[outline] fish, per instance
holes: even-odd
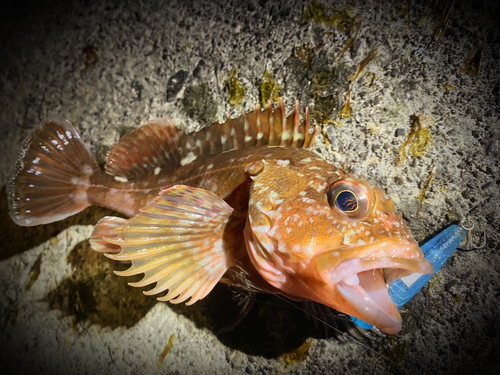
[[[116,273],[120,276],[144,275],[140,281],[129,283],[133,287],[154,286],[143,294],[157,296],[158,300],[190,305],[207,296],[218,282],[252,292],[277,294],[295,301],[313,301],[364,321],[391,335],[402,330],[402,319],[388,292],[389,286],[396,281],[413,273],[433,274],[433,266],[425,257],[391,199],[379,188],[352,174],[337,168],[312,151],[317,128],[311,126],[307,107],[301,121],[298,100],[287,117],[282,97],[275,109],[270,101],[262,110],[258,104],[253,111],[204,128],[188,135],[167,118],[153,120],[126,135],[109,150],[103,171],[71,123],[61,116],[55,115],[42,122],[22,144],[22,151],[7,185],[9,215],[20,226],[41,225],[64,219],[92,205],[109,207],[127,218],[108,216],[98,222],[90,240],[93,249],[114,260],[131,263],[130,268]]]

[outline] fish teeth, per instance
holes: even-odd
[[[359,279],[357,275],[358,274],[355,274],[342,280],[342,282],[346,285],[351,286],[355,286],[359,285]]]

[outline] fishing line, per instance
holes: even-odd
[[[351,336],[346,334],[338,329],[339,328],[334,327],[321,319],[315,316],[306,310],[294,304],[290,301],[283,297],[276,293],[276,296],[291,305],[324,324],[325,325],[330,328],[337,332],[347,339],[353,341],[372,352],[380,356],[390,362],[396,365],[400,365],[398,363],[392,360],[386,356],[365,344]]]

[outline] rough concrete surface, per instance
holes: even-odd
[[[264,299],[233,334],[218,334],[212,322],[217,317],[203,301],[192,307],[173,307],[140,294],[111,272],[115,264],[95,255],[87,246],[93,223],[108,212],[91,209],[61,223],[35,228],[17,228],[7,216],[4,188],[2,192],[0,286],[0,373],[75,374],[143,374],[156,373],[179,374],[279,373],[326,374],[411,374],[500,373],[500,255],[500,196],[499,192],[500,114],[500,8],[495,1],[384,1],[154,1],[13,2],[3,10],[0,32],[0,185],[5,185],[25,136],[47,115],[60,112],[74,124],[101,164],[107,151],[122,135],[156,117],[169,116],[181,127],[192,131],[224,117],[226,111],[235,116],[244,109],[251,110],[261,99],[260,87],[266,68],[278,85],[289,111],[297,98],[302,109],[309,105],[315,123],[323,129],[314,150],[335,165],[351,170],[388,192],[419,242],[459,216],[469,216],[488,238],[483,250],[455,253],[431,283],[407,305],[402,332],[394,336],[374,341],[343,343],[332,337],[326,338],[306,319],[280,300]],[[233,70],[245,91],[241,105],[230,105],[227,80]],[[350,78],[373,49],[378,53],[351,84]],[[397,155],[408,138],[407,158],[397,164]],[[418,117],[423,129],[410,139]],[[350,91],[351,116],[344,103]]]

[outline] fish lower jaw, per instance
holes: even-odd
[[[397,333],[401,328],[401,318],[396,305],[388,294],[389,285],[398,279],[414,272],[425,273],[433,273],[433,266],[425,259],[415,259],[387,258],[366,260],[357,258],[344,261],[327,274],[323,274],[323,278],[328,280],[331,285],[338,290],[349,307],[343,311],[377,327],[387,333],[392,334]]]
[[[342,282],[336,286],[338,291],[351,306],[355,309],[354,313],[350,311],[350,315],[354,316],[366,322],[375,326],[388,334],[394,334],[400,331],[402,327],[402,320],[396,305],[392,301],[384,284],[376,291],[369,292],[360,285],[348,285]]]

